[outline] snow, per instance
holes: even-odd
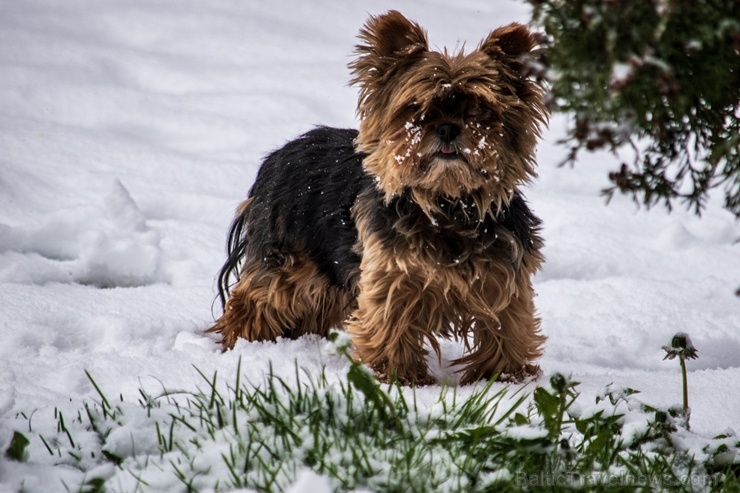
[[[618,62],[613,65],[612,70],[610,81],[610,85],[616,85],[620,86],[628,83],[633,76],[633,70],[632,66],[626,63],[620,63]]]
[[[288,491],[288,493],[302,493],[306,492],[327,493],[332,493],[333,489],[328,479],[317,474],[310,470],[306,469],[300,473],[296,482]]]
[[[203,386],[202,374],[233,378],[241,357],[244,379],[259,383],[269,367],[287,378],[295,374],[295,362],[310,375],[324,370],[331,381],[345,378],[348,362],[326,349],[326,341],[313,337],[275,343],[238,343],[233,351],[222,353],[213,336],[203,334],[218,313],[214,277],[224,259],[225,235],[235,208],[246,195],[264,154],[314,125],[355,126],[356,89],[347,86],[355,37],[366,17],[395,7],[427,28],[435,46],[473,46],[492,29],[515,20],[527,22],[530,14],[522,3],[473,1],[416,3],[404,0],[360,4],[317,1],[256,2],[27,0],[0,3],[0,289],[0,451],[6,450],[14,431],[37,430],[57,428],[56,409],[69,419],[86,403],[100,400],[85,371],[110,395],[135,404],[140,390],[191,389]],[[700,359],[688,361],[692,436],[734,435],[740,428],[740,299],[733,294],[740,284],[740,232],[734,219],[713,200],[700,219],[683,210],[639,209],[628,199],[617,197],[607,207],[599,193],[615,163],[610,155],[584,156],[574,169],[557,167],[566,151],[555,144],[568,121],[554,116],[538,153],[540,178],[525,192],[534,210],[543,220],[547,262],[535,282],[547,346],[541,364],[546,377],[556,371],[573,376],[588,403],[608,384],[640,390],[639,399],[665,408],[681,401],[681,379],[677,361],[663,361],[663,347],[677,331],[690,334]],[[57,491],[80,480],[80,472],[39,459],[22,464],[0,458],[0,491]],[[156,449],[156,436],[143,433],[134,440],[119,429],[106,446],[117,455],[132,454],[131,445]],[[329,481],[306,470],[290,491],[330,491]],[[419,404],[435,407],[440,387],[419,390]],[[49,457],[44,445],[35,440],[29,447],[30,457]],[[641,413],[628,416],[628,433],[641,432]],[[432,370],[449,382],[453,377],[445,366],[431,360]],[[449,360],[462,349],[450,342],[442,345]],[[111,478],[117,471],[107,465],[97,475]]]

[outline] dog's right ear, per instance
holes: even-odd
[[[365,83],[373,79],[389,75],[405,64],[400,62],[415,60],[419,54],[428,51],[427,32],[416,23],[410,21],[399,12],[392,10],[385,14],[371,17],[359,33],[360,44],[356,45],[357,59],[349,65],[353,72],[354,77],[352,83]]]
[[[359,37],[366,45],[358,45],[357,50],[361,55],[363,51],[370,52],[378,58],[400,57],[428,49],[428,45],[426,33],[418,24],[410,21],[399,12],[394,10],[382,15],[371,17],[361,31]]]

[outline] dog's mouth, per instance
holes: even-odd
[[[443,143],[435,156],[437,157],[450,160],[455,159],[459,159],[462,157],[458,151],[456,146],[451,143]]]

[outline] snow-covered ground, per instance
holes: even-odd
[[[235,207],[246,195],[263,155],[314,125],[355,126],[356,90],[346,85],[355,36],[368,15],[396,8],[428,29],[434,46],[472,49],[492,28],[516,20],[528,22],[529,12],[523,3],[464,0],[343,2],[325,0],[260,2],[177,0],[26,0],[0,2],[0,337],[0,453],[6,450],[14,430],[28,431],[27,416],[34,412],[33,425],[55,423],[54,408],[71,412],[98,396],[84,373],[89,370],[101,388],[135,402],[138,388],[192,388],[203,383],[194,366],[205,374],[233,375],[240,356],[246,376],[257,381],[272,362],[277,372],[294,373],[294,361],[313,372],[325,365],[331,378],[342,378],[348,364],[325,350],[317,338],[271,343],[239,343],[234,351],[222,354],[213,337],[202,334],[217,314],[214,277],[224,259],[225,234]],[[717,200],[698,218],[682,210],[639,210],[630,200],[617,196],[608,207],[599,193],[615,163],[611,155],[585,156],[575,169],[556,167],[566,152],[555,144],[567,122],[556,116],[539,150],[539,179],[526,191],[532,207],[544,222],[547,263],[536,279],[537,303],[549,341],[541,364],[546,374],[571,373],[588,401],[609,382],[642,390],[641,400],[663,407],[680,402],[680,376],[677,361],[663,361],[663,346],[678,331],[690,333],[701,358],[688,363],[693,432],[710,437],[730,428],[740,432],[740,299],[733,294],[740,284],[740,228]],[[63,475],[40,443],[29,450],[44,452],[22,466],[0,457],[0,491],[59,491]]]

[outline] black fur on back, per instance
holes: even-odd
[[[227,259],[218,276],[219,299],[224,307],[232,284],[239,280],[239,271],[245,259],[264,262],[266,269],[281,266],[290,255],[306,253],[333,285],[353,290],[359,273],[360,257],[353,249],[357,242],[358,233],[352,216],[352,208],[361,193],[374,204],[375,214],[372,229],[383,232],[391,243],[398,231],[411,229],[419,231],[438,242],[453,261],[467,251],[484,250],[496,243],[496,232],[501,228],[511,231],[525,250],[538,250],[542,244],[537,233],[540,222],[530,211],[524,199],[516,192],[510,203],[493,218],[489,216],[482,222],[469,222],[464,200],[447,208],[440,202],[446,215],[433,225],[417,205],[405,193],[386,206],[373,178],[363,171],[362,162],[366,155],[355,152],[354,146],[357,130],[317,127],[270,154],[263,162],[249,196],[250,203],[241,209],[231,225],[227,241]]]
[[[306,252],[324,274],[336,285],[350,288],[352,271],[358,269],[360,258],[351,250],[357,239],[357,232],[351,214],[351,208],[360,190],[372,187],[373,180],[362,171],[363,154],[356,153],[354,147],[357,130],[317,127],[270,154],[263,162],[249,196],[252,203],[234,219],[229,232],[227,246],[228,258],[218,277],[219,298],[224,305],[232,282],[232,277],[238,280],[240,266],[244,258],[261,258],[270,266],[280,265],[287,254]]]

